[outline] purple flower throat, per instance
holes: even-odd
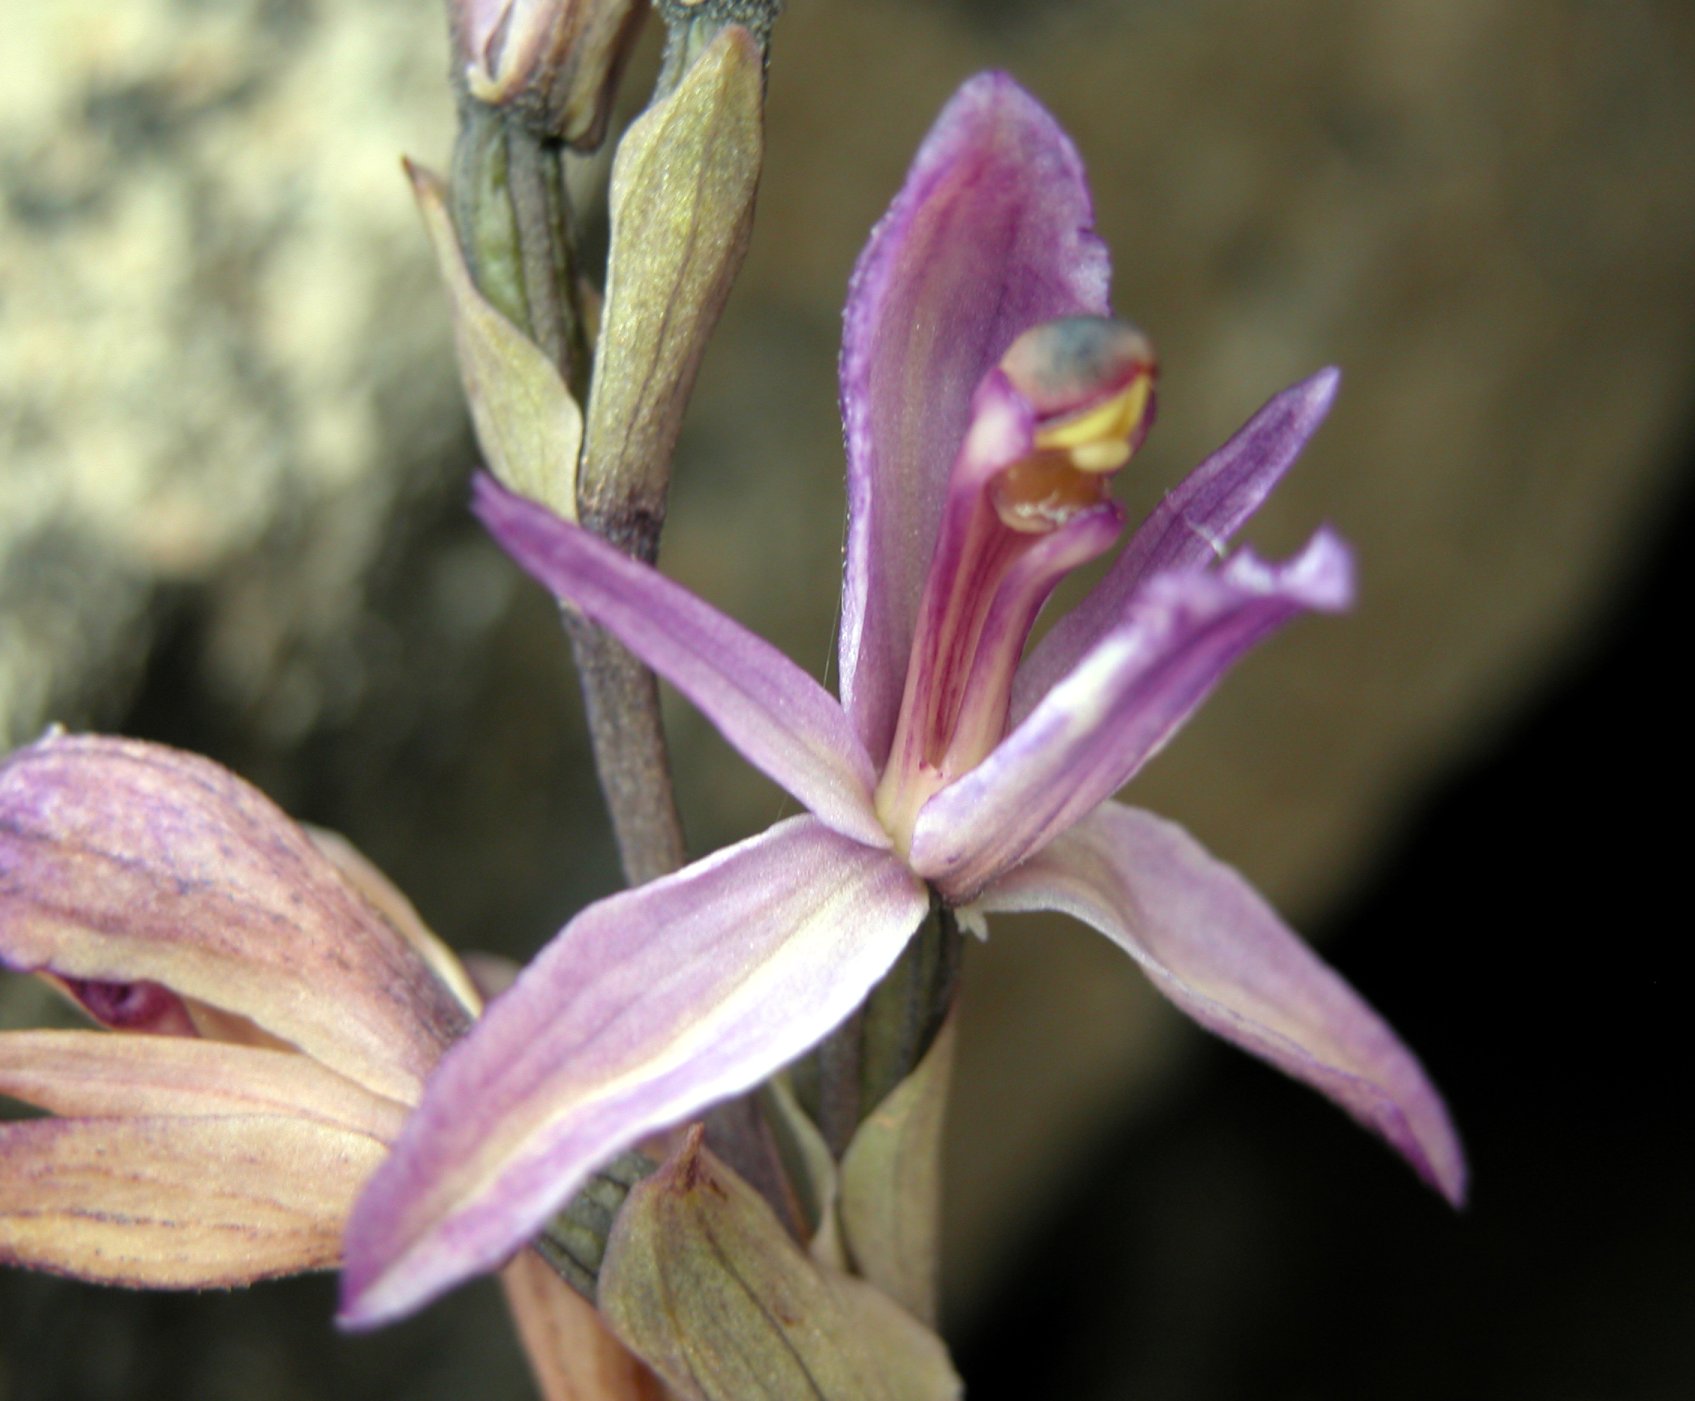
[[[947,482],[940,532],[922,593],[891,753],[875,794],[876,809],[902,857],[909,852],[916,815],[932,795],[978,765],[1007,732],[1014,673],[1040,609],[1064,575],[1109,550],[1123,528],[1124,510],[1107,495],[1111,480],[1139,448],[1153,419],[1156,360],[1146,337],[1128,324],[1100,316],[1074,316],[1043,322],[1019,336],[973,394],[969,425]]]

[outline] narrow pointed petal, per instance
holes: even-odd
[[[1289,469],[1329,413],[1341,376],[1330,367],[1272,397],[1232,438],[1200,464],[1153,511],[1094,589],[1051,629],[1023,663],[1014,682],[1012,716],[1016,725],[1120,618],[1130,598],[1144,582],[1159,573],[1205,566],[1221,558],[1236,531],[1253,515]]]
[[[198,1039],[79,1031],[40,1030],[0,1033],[0,1093],[63,1117],[206,1117],[260,1114],[291,1115],[391,1142],[398,1134],[407,1106],[374,1094],[298,1053]]]
[[[392,1156],[359,1204],[349,1227],[343,1322],[369,1327],[415,1308],[469,1275],[492,1268],[535,1232],[599,1162],[655,1129],[675,1123],[762,1080],[814,1043],[848,1015],[892,963],[928,909],[927,890],[890,853],[853,842],[811,817],[798,817],[670,876],[595,904],[572,921],[442,1063]]]
[[[1019,333],[1040,322],[1068,315],[1106,313],[1109,270],[1105,248],[1094,235],[1092,203],[1080,159],[1049,113],[1005,75],[990,73],[967,82],[943,110],[855,269],[847,303],[841,369],[841,394],[847,447],[849,521],[840,646],[842,698],[872,758],[880,764],[892,740],[919,599],[940,516],[946,481],[964,433],[974,389]]]
[[[918,815],[911,847],[912,867],[957,903],[965,901],[1071,826],[1121,787],[1168,739],[1248,648],[1303,611],[1344,608],[1352,596],[1351,557],[1337,536],[1321,530],[1298,556],[1282,566],[1269,566],[1244,551],[1219,573],[1172,573],[1155,578],[1131,601],[1125,617],[978,767],[935,795]]]
[[[485,476],[476,481],[475,510],[508,553],[550,591],[606,629],[700,708],[747,760],[781,785],[830,827],[865,844],[888,846],[888,840],[871,804],[874,770],[837,700],[782,653],[645,564],[633,560],[595,536],[510,493]]]
[[[244,1115],[207,1118],[47,1119],[0,1125],[0,1261],[106,1283],[155,1288],[227,1287],[305,1270],[334,1268],[340,1257],[341,1228],[356,1194],[385,1153],[383,1145],[365,1135],[279,1115]]]
[[[67,983],[158,984],[171,994],[249,1023],[379,1094],[410,1103],[442,1049],[469,1023],[465,1013],[412,949],[319,851],[305,832],[253,788],[206,759],[156,745],[92,736],[53,736],[11,756],[0,768],[0,965],[51,974]]]
[[[979,905],[986,912],[1055,909],[1093,925],[1130,954],[1166,996],[1202,1026],[1319,1090],[1400,1152],[1423,1180],[1456,1206],[1464,1200],[1467,1170],[1459,1141],[1440,1097],[1415,1058],[1377,1014],[1300,940],[1239,874],[1216,860],[1177,825],[1111,802],[988,890]]]

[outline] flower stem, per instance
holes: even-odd
[[[656,683],[653,674],[609,634],[568,612],[564,617],[584,697],[590,737],[603,796],[609,813],[625,879],[630,886],[640,885],[680,868],[685,858],[684,836],[674,796]]]
[[[579,290],[579,262],[563,167],[565,146],[529,124],[519,110],[489,106],[465,95],[454,158],[452,187],[455,224],[472,274],[484,295],[528,334],[556,365],[579,403],[587,396],[590,362]],[[676,869],[685,857],[682,830],[675,803],[655,681],[647,669],[601,630],[566,616],[584,699],[595,760],[627,883],[640,884]],[[657,549],[658,520],[632,531],[622,522],[585,519],[582,524],[650,563]]]
[[[656,100],[675,89],[691,64],[724,27],[734,24],[747,29],[763,52],[768,53],[771,31],[783,7],[783,0],[655,0],[655,6],[667,27],[667,40],[654,94]]]
[[[932,1044],[956,997],[963,940],[953,911],[934,899],[931,910],[893,967],[858,1010],[793,1071],[796,1096],[813,1117],[833,1154],[841,1156],[858,1127],[894,1088],[912,1073]]]

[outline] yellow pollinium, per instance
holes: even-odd
[[[1111,473],[1126,464],[1133,452],[1132,442],[1148,411],[1154,382],[1150,373],[1139,372],[1123,388],[1100,403],[1078,413],[1053,421],[1037,430],[1034,441],[1038,451],[1063,453],[1077,470],[1092,474]]]
[[[1035,453],[1001,471],[990,486],[990,499],[1003,524],[1021,533],[1036,534],[1051,532],[1079,513],[1104,501],[1110,475],[1128,463],[1152,401],[1153,374],[1139,371],[1123,388],[1092,407],[1045,424],[1034,434]]]

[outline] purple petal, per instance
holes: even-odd
[[[1056,623],[1021,666],[1014,684],[1012,715],[1015,724],[1029,713],[1040,700],[1120,618],[1129,599],[1146,580],[1159,573],[1204,566],[1221,557],[1232,537],[1266,499],[1328,415],[1341,375],[1332,367],[1274,396],[1227,442],[1205,460],[1170,493],[1139,528],[1106,575],[1074,609]]]
[[[926,888],[887,852],[853,842],[810,817],[797,817],[666,878],[595,904],[572,921],[443,1062],[390,1159],[356,1209],[348,1230],[343,1322],[369,1327],[416,1307],[459,1281],[496,1264],[536,1231],[598,1163],[655,1129],[673,1124],[763,1079],[812,1045],[848,1015],[892,963],[927,910]]]
[[[870,803],[875,779],[871,764],[838,702],[787,657],[675,583],[585,531],[480,475],[475,484],[475,510],[504,548],[548,589],[603,627],[698,706],[741,753],[832,828],[863,843],[887,847],[889,840]]]
[[[1325,1094],[1404,1156],[1421,1178],[1457,1206],[1464,1200],[1467,1176],[1463,1153],[1445,1107],[1414,1056],[1374,1011],[1300,940],[1240,875],[1212,857],[1181,828],[1148,814],[1111,802],[987,890],[979,906],[986,912],[1055,909],[1089,923],[1125,949],[1173,1002],[1201,1025]]]
[[[1339,538],[1321,530],[1297,558],[1273,568],[1244,551],[1219,573],[1173,573],[1155,577],[1132,599],[1124,618],[978,767],[935,795],[919,813],[911,846],[912,867],[952,899],[963,902],[1072,825],[1122,786],[1169,738],[1238,658],[1271,631],[1305,610],[1335,611],[1351,601],[1352,560]]]
[[[1109,271],[1105,247],[1092,235],[1093,209],[1082,166],[1072,144],[1047,112],[1005,74],[988,73],[968,81],[948,104],[923,143],[903,186],[858,262],[848,294],[841,366],[841,393],[848,458],[849,523],[840,651],[843,700],[871,756],[881,764],[892,739],[919,597],[936,534],[947,478],[958,450],[976,386],[1021,331],[1065,314],[1105,314]]]
[[[1066,574],[1109,551],[1122,530],[1123,512],[1117,502],[1107,501],[1082,513],[1035,543],[1006,575],[984,617],[951,746],[943,762],[950,771],[963,754],[972,762],[991,751],[1007,727],[1008,697],[1015,674],[1016,656],[1048,597]]]
[[[393,1100],[412,1101],[441,1051],[469,1023],[467,1015],[408,943],[320,851],[307,834],[256,790],[209,760],[157,745],[93,736],[53,736],[10,756],[0,767],[0,965],[58,978],[94,1014],[116,1026],[183,1033],[207,1018],[221,1019],[218,1035],[238,1027],[294,1046],[335,1071]]]

